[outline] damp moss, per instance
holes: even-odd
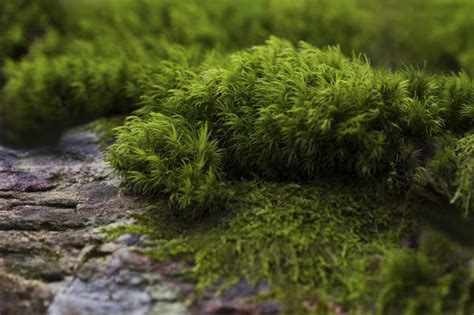
[[[397,202],[393,203],[377,188],[367,183],[361,183],[361,189],[347,187],[339,183],[313,184],[300,185],[257,182],[246,182],[233,185],[234,197],[227,205],[229,214],[192,225],[178,223],[172,219],[170,225],[163,223],[170,219],[166,215],[138,220],[138,224],[112,233],[146,233],[156,240],[156,247],[144,252],[154,259],[161,260],[177,259],[188,262],[193,266],[186,274],[197,283],[196,297],[208,290],[222,291],[243,279],[254,285],[266,283],[271,289],[264,298],[274,299],[281,303],[286,313],[301,311],[308,307],[317,310],[329,310],[333,304],[339,305],[344,309],[365,309],[375,298],[376,291],[369,289],[376,280],[376,274],[385,250],[398,247],[403,233],[413,228],[411,221],[403,216],[403,210]]]
[[[0,3],[0,67],[6,59],[17,59],[26,54],[31,44],[46,33],[47,29],[55,27],[60,29],[62,8],[59,0],[22,0],[14,1],[2,0]]]
[[[432,231],[425,234],[421,241],[420,247],[417,251],[397,250],[388,252],[381,270],[381,289],[378,296],[377,310],[379,314],[471,314],[474,310],[474,273],[469,261],[473,257],[465,248],[461,248],[449,241],[441,234]]]
[[[197,285],[193,298],[196,302],[205,294],[221,295],[241,281],[246,281],[252,286],[269,288],[247,298],[249,302],[274,301],[281,306],[283,314],[337,314],[341,312],[352,314],[418,314],[422,312],[433,314],[466,314],[474,309],[474,275],[469,264],[471,254],[448,240],[443,234],[428,232],[422,233],[416,208],[408,207],[401,199],[388,195],[379,183],[359,181],[348,185],[341,181],[328,181],[323,183],[288,184],[253,181],[233,184],[234,197],[226,206],[227,213],[192,223],[177,221],[172,215],[156,211],[152,205],[146,214],[139,215],[134,225],[116,227],[108,232],[111,239],[125,233],[147,235],[150,241],[140,252],[158,261],[179,261],[189,266],[181,276]],[[409,244],[418,240],[421,245]]]
[[[471,57],[473,45],[466,35],[474,20],[467,13],[473,4],[466,0],[447,5],[444,0],[423,0],[413,4],[409,1],[403,1],[403,5],[387,0],[380,9],[380,1],[370,0],[277,0],[243,0],[238,2],[226,0],[189,0],[183,1],[153,0],[95,1],[21,0],[0,2],[0,29],[5,30],[0,37],[0,64],[8,57],[18,57],[5,68],[5,75],[0,74],[0,86],[6,83],[5,91],[0,94],[1,140],[10,144],[39,144],[56,140],[65,129],[96,118],[122,113],[127,114],[140,107],[143,97],[150,97],[145,88],[137,84],[137,78],[163,82],[162,88],[185,71],[175,72],[166,71],[159,77],[143,68],[161,69],[164,65],[158,61],[169,61],[182,53],[219,51],[224,54],[263,43],[270,35],[276,35],[295,43],[302,40],[321,48],[330,45],[339,45],[345,54],[366,53],[376,65],[397,65],[403,62],[418,65],[427,60],[427,69],[460,71],[464,67],[470,74],[474,63]],[[450,84],[453,91],[461,89],[469,95],[469,79],[463,84]],[[441,22],[449,17],[452,22],[448,29]],[[470,123],[469,116],[461,119],[463,124]],[[411,24],[422,20],[423,26]],[[174,49],[181,44],[184,48]]]
[[[201,195],[200,212],[204,213],[207,201],[212,205],[212,194],[222,195],[213,183],[215,178],[223,185],[243,177],[296,182],[334,176],[348,175],[363,178],[390,176],[391,185],[396,190],[406,191],[432,152],[438,137],[453,133],[464,133],[470,130],[470,113],[474,84],[464,75],[435,76],[412,68],[391,71],[374,68],[362,57],[348,58],[337,48],[318,49],[302,41],[297,47],[285,40],[273,37],[264,44],[232,54],[223,62],[198,69],[193,73],[180,76],[173,88],[166,91],[161,84],[139,83],[143,91],[139,116],[130,117],[123,127],[117,129],[117,142],[109,148],[107,159],[134,191],[147,196],[175,196],[163,182],[182,183],[172,191],[184,190],[193,186]],[[204,176],[187,176],[190,182],[184,184],[181,179],[190,155],[200,156],[207,144],[213,147],[213,157],[219,152],[219,160],[201,157],[202,170],[212,170],[212,180],[202,182]],[[196,128],[206,128],[206,141],[200,141]],[[167,162],[172,154],[179,158],[172,163]],[[180,146],[170,146],[173,141]]]

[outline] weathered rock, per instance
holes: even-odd
[[[87,304],[100,297],[94,295],[93,285],[83,285],[84,290],[79,290],[81,281],[77,279],[68,284],[65,280],[79,272],[83,266],[83,262],[95,255],[98,241],[93,229],[110,223],[125,220],[128,212],[141,210],[142,205],[133,198],[121,195],[119,191],[119,181],[104,161],[101,153],[97,148],[97,136],[86,131],[79,131],[66,136],[57,146],[33,150],[14,150],[0,147],[0,272],[8,273],[11,277],[3,276],[0,282],[0,314],[45,314],[54,296],[55,291],[75,292],[82,291],[82,300],[78,300],[78,304]],[[133,295],[126,285],[113,294],[127,297]],[[125,312],[132,304],[125,301],[110,307],[114,310],[119,310],[121,304]],[[148,296],[145,291],[137,292],[138,296]],[[38,280],[42,282],[32,282],[26,279]],[[56,281],[63,281],[62,285],[57,285]],[[99,281],[99,276],[90,283]]]
[[[33,315],[46,313],[49,304],[53,297],[51,290],[43,284],[33,281],[27,281],[19,277],[0,273],[0,314],[5,315],[30,314]]]
[[[97,148],[97,137],[88,131],[78,131],[65,136],[58,146],[33,150],[14,150],[0,147],[0,315],[28,314],[75,315],[110,314],[143,315],[218,314],[274,314],[279,312],[278,306],[271,304],[254,305],[246,302],[246,297],[265,288],[252,288],[245,283],[240,283],[219,298],[208,295],[189,308],[187,302],[194,292],[194,285],[177,280],[176,275],[189,266],[179,262],[157,263],[133,250],[137,247],[145,247],[154,243],[141,235],[123,235],[113,242],[106,242],[106,237],[101,232],[101,228],[131,222],[130,214],[145,208],[137,199],[120,194],[120,182],[104,161],[102,154]]]
[[[129,314],[144,315],[161,310],[159,314],[176,314],[167,312],[172,310],[186,313],[187,307],[184,301],[191,292],[188,286],[166,281],[160,273],[160,264],[155,263],[144,257],[117,243],[108,243],[120,246],[108,256],[90,258],[80,269],[75,280],[58,293],[50,307],[50,314]]]

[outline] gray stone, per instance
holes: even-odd
[[[180,291],[175,287],[172,284],[164,282],[162,282],[157,285],[149,288],[148,291],[153,300],[160,301],[172,302],[177,300],[180,299]]]
[[[147,314],[148,315],[184,315],[188,314],[188,309],[185,303],[183,303],[177,302],[173,303],[160,302],[155,304],[152,308]]]

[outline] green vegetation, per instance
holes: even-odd
[[[198,129],[191,123],[179,117],[168,117],[162,114],[152,113],[149,121],[142,121],[137,118],[130,118],[124,127],[120,127],[120,132],[117,140],[121,145],[115,145],[109,156],[112,166],[124,174],[132,191],[145,196],[164,195],[168,200],[168,207],[174,210],[187,211],[181,215],[188,219],[200,214],[205,210],[215,207],[224,196],[223,185],[220,181],[222,170],[222,153],[215,141],[211,140],[206,123]]]
[[[439,235],[431,234],[423,238],[418,252],[394,251],[387,255],[387,260],[382,269],[382,276],[383,288],[378,296],[380,313],[387,314],[399,314],[403,312],[407,314],[444,314],[448,313],[457,314],[468,314],[473,311],[472,290],[474,275],[467,263],[470,257],[460,249]]]
[[[184,80],[166,96],[160,95],[161,86],[146,86],[141,111],[143,118],[130,119],[120,130],[118,142],[110,148],[110,161],[127,179],[136,178],[137,172],[146,177],[154,171],[153,167],[143,169],[143,163],[134,163],[138,158],[130,152],[146,152],[152,143],[154,154],[162,147],[154,143],[163,136],[158,133],[165,121],[183,121],[192,126],[208,126],[213,142],[223,151],[224,161],[223,171],[229,180],[233,175],[281,180],[304,180],[326,175],[347,174],[365,177],[385,172],[391,167],[403,168],[402,148],[408,140],[422,155],[424,147],[431,145],[437,135],[451,131],[444,126],[456,125],[456,132],[468,132],[470,124],[461,125],[462,120],[470,121],[472,82],[464,76],[430,76],[412,69],[396,72],[372,69],[367,62],[357,58],[347,59],[336,49],[319,50],[303,43],[297,50],[288,42],[273,38],[264,46],[260,46],[231,55],[225,66],[206,69]],[[192,129],[185,127],[177,133],[186,138],[198,138]],[[147,117],[146,112],[160,112],[161,116]],[[147,132],[146,136],[137,136],[136,131]],[[158,92],[160,99],[153,98]],[[157,173],[161,166],[155,165]],[[174,124],[174,128],[180,128],[179,124]]]
[[[473,221],[474,139],[472,133],[474,113],[474,43],[469,35],[474,23],[472,1],[422,0],[418,1],[332,0],[152,0],[0,1],[0,63],[5,79],[0,78],[0,140],[10,145],[38,145],[56,141],[67,128],[100,118],[92,127],[104,135],[104,143],[115,141],[107,150],[107,160],[123,180],[124,188],[149,202],[151,208],[134,224],[109,231],[114,237],[121,233],[146,234],[157,243],[144,252],[155,260],[184,260],[190,267],[183,275],[196,283],[196,299],[206,292],[219,294],[240,281],[269,288],[251,300],[275,300],[286,314],[367,314],[471,314],[474,310],[474,274],[472,269]],[[429,224],[441,232],[427,232]]]
[[[58,27],[61,23],[59,2],[55,0],[18,0],[14,1],[4,0],[0,0],[0,67],[6,58],[11,58],[16,59],[23,55],[28,51],[28,47],[34,40],[43,35],[49,27]]]
[[[470,56],[474,46],[467,37],[473,23],[469,14],[472,3],[466,0],[449,3],[443,0],[404,1],[402,6],[399,1],[349,0],[338,1],[326,0],[246,0],[242,1],[214,0],[191,0],[179,1],[161,0],[115,1],[111,0],[99,1],[81,0],[62,3],[58,0],[22,1],[4,1],[0,2],[2,31],[1,40],[0,65],[8,57],[18,57],[29,51],[23,60],[8,63],[5,70],[7,85],[0,102],[0,110],[5,132],[2,137],[7,143],[29,145],[30,133],[38,134],[39,143],[54,141],[65,128],[106,115],[129,112],[137,108],[141,97],[146,91],[134,89],[137,77],[143,78],[151,71],[156,74],[164,61],[172,61],[186,68],[198,66],[210,50],[224,53],[262,43],[272,34],[296,43],[303,40],[317,47],[339,45],[344,53],[366,53],[375,65],[426,64],[430,70],[458,71],[462,68],[472,74],[474,62]],[[33,97],[40,110],[30,104]],[[49,130],[43,128],[44,124],[56,127]],[[443,21],[448,19],[452,22],[448,28]],[[85,68],[88,74],[78,73]],[[179,66],[167,65],[172,69]]]
[[[117,130],[117,142],[110,147],[108,158],[133,190],[147,196],[164,195],[165,203],[159,202],[155,210],[163,216],[179,217],[182,222],[189,222],[218,208],[228,215],[211,228],[177,227],[182,231],[170,237],[155,222],[158,244],[149,254],[156,259],[189,259],[194,266],[191,273],[201,291],[218,286],[223,290],[242,278],[254,284],[265,283],[272,287],[268,297],[283,303],[285,312],[331,313],[334,304],[355,312],[365,313],[376,303],[376,312],[416,314],[420,311],[435,314],[455,311],[463,314],[474,307],[471,292],[474,282],[466,260],[454,260],[454,265],[445,266],[434,257],[426,257],[429,246],[417,252],[397,249],[404,233],[418,233],[415,222],[427,215],[417,204],[407,203],[400,196],[415,189],[423,191],[425,195],[418,194],[419,203],[434,198],[461,205],[465,217],[471,212],[472,148],[471,136],[456,138],[470,131],[472,82],[466,75],[434,76],[412,69],[397,71],[374,69],[360,57],[346,58],[336,49],[319,50],[303,43],[296,49],[288,41],[272,38],[267,44],[232,54],[222,66],[209,67],[185,77],[167,94],[160,93],[161,87],[146,86],[139,117],[133,117]],[[278,184],[241,181],[242,177],[288,182]],[[429,192],[432,185],[442,188],[440,197]],[[377,189],[363,178],[376,180]],[[350,184],[342,185],[330,177],[344,180]],[[434,216],[444,216],[435,209]],[[327,186],[313,183],[322,180]],[[375,257],[385,257],[387,261],[380,261]],[[455,219],[458,212],[449,214]]]

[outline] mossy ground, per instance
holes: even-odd
[[[189,263],[183,276],[197,283],[196,299],[208,291],[219,294],[243,279],[253,285],[266,284],[270,289],[251,300],[271,300],[280,303],[284,314],[336,314],[343,311],[352,314],[378,313],[383,314],[466,314],[473,309],[472,291],[474,287],[474,274],[468,267],[469,254],[466,254],[444,236],[419,223],[419,214],[400,199],[387,194],[382,183],[331,181],[322,183],[290,184],[253,181],[233,184],[234,194],[219,214],[191,224],[178,221],[171,213],[164,213],[152,207],[148,213],[138,217],[135,225],[117,227],[108,231],[110,238],[126,233],[146,234],[156,243],[153,247],[142,252],[159,261],[175,260]]]

